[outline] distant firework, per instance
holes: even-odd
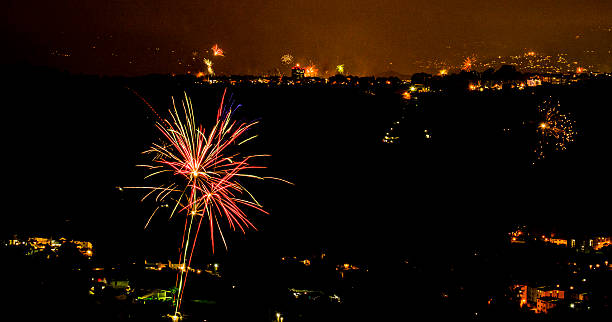
[[[577,67],[576,69],[576,73],[579,74],[586,72],[586,69],[581,67]]]
[[[471,71],[472,68],[475,61],[475,58],[469,57],[467,57],[463,62],[461,70],[468,72]]]
[[[439,75],[442,76],[444,76],[448,74],[448,70],[446,69],[442,69],[439,71]]]
[[[214,72],[212,68],[213,62],[209,59],[204,58],[203,61],[206,65],[207,67],[207,71],[208,75],[213,76],[214,74]]]
[[[553,103],[552,98],[550,98],[542,102],[538,107],[538,111],[541,117],[537,130],[539,135],[538,142],[535,151],[538,160],[544,159],[548,150],[561,151],[566,150],[569,143],[573,142],[577,133],[574,127],[574,120],[565,114],[561,114],[559,110],[560,106],[560,102]]]
[[[216,44],[211,48],[213,51],[213,55],[216,56],[224,56],[224,51]]]
[[[286,54],[281,57],[281,62],[286,65],[288,65],[292,64],[294,57],[290,54]]]
[[[207,226],[213,254],[215,247],[215,239],[220,237],[227,249],[222,225],[234,230],[238,229],[244,233],[246,229],[255,228],[241,208],[248,207],[260,212],[266,213],[261,206],[245,188],[239,180],[248,178],[263,179],[265,178],[243,172],[266,167],[249,164],[255,158],[267,155],[250,155],[242,156],[238,150],[239,146],[256,136],[244,138],[245,134],[258,122],[246,123],[232,120],[232,114],[236,107],[224,104],[225,92],[217,112],[216,121],[213,127],[207,130],[197,123],[190,99],[186,96],[179,108],[173,103],[173,107],[170,111],[171,119],[158,122],[157,127],[161,134],[162,142],[154,144],[146,153],[153,155],[152,164],[143,166],[151,169],[151,174],[146,178],[164,176],[168,179],[168,183],[152,187],[138,187],[151,190],[144,198],[154,195],[157,202],[163,205],[169,200],[174,204],[170,217],[180,213],[186,216],[179,258],[179,271],[176,284],[178,291],[174,299],[175,311],[170,317],[178,318],[188,273],[202,223]],[[153,213],[145,226],[147,226],[156,212],[163,206],[159,206]],[[241,198],[246,195],[249,200]],[[219,234],[216,238],[215,231]]]
[[[344,64],[341,64],[336,66],[336,71],[337,69],[338,74],[344,74],[345,69],[344,68]]]

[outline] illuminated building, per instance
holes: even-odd
[[[548,286],[532,287],[528,285],[519,285],[521,284],[513,286],[518,294],[519,303],[521,307],[526,306],[535,310],[536,313],[542,313],[546,314],[551,309],[559,304],[559,301],[565,299],[566,295],[564,290],[559,289],[559,285],[555,287]]]
[[[308,258],[299,258],[295,256],[291,256],[293,257],[283,257],[282,256],[281,261],[286,262],[300,263],[304,265],[305,266],[310,266],[311,264],[311,260]]]
[[[292,78],[296,80],[304,79],[305,69],[300,67],[299,64],[292,68]]]
[[[566,246],[568,245],[568,241],[567,239],[553,238],[548,238],[545,240],[549,243],[550,243],[562,246]]]
[[[611,237],[594,237],[592,241],[592,246],[594,250],[598,250],[611,244],[612,244],[611,239]]]
[[[15,246],[22,245],[28,245],[32,247],[34,252],[41,251],[45,249],[48,249],[56,253],[62,245],[66,243],[71,243],[75,245],[82,255],[90,257],[93,256],[93,246],[91,242],[74,240],[69,241],[64,238],[60,238],[59,240],[55,240],[50,238],[38,237],[30,237],[25,241],[21,241],[17,239],[10,240],[10,244]]]
[[[513,243],[524,243],[526,242],[526,238],[529,236],[527,228],[525,225],[523,225],[518,227],[513,231],[509,233],[510,237],[510,242]]]
[[[520,307],[527,305],[527,285],[515,285],[515,290],[517,291],[519,300]]]
[[[146,304],[147,301],[160,302],[167,302],[172,301],[173,295],[172,291],[161,289],[156,289],[148,292],[142,295],[137,297],[137,302],[142,302],[140,303]]]
[[[548,314],[551,309],[556,308],[560,301],[560,299],[552,297],[543,297],[537,299],[536,312],[537,313],[539,313]]]
[[[357,266],[347,263],[343,263],[345,264],[338,265],[337,264],[336,269],[340,274],[340,278],[343,279],[346,277],[346,273],[353,271],[353,272],[366,271],[367,273],[367,269],[363,269]]]
[[[542,81],[538,75],[534,75],[536,76],[532,76],[528,79],[527,80],[527,86],[532,87],[538,86],[542,85]]]

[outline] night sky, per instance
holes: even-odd
[[[611,71],[612,2],[605,0],[553,0],[421,1],[417,0],[345,1],[334,0],[318,1],[141,1],[72,1],[8,0],[3,7],[1,15],[4,44],[1,58],[4,63],[26,62],[31,64],[52,66],[72,72],[114,75],[140,75],[154,73],[173,73],[196,72],[205,68],[200,59],[211,56],[210,49],[216,43],[228,54],[214,62],[218,74],[251,74],[272,73],[282,66],[280,57],[289,52],[301,64],[316,63],[321,71],[333,71],[336,65],[344,63],[348,74],[369,75],[392,71],[405,74],[418,72],[417,60],[437,59],[454,65],[468,55],[480,56],[515,55],[530,50],[551,54],[565,52],[580,60],[595,64],[603,71]]]

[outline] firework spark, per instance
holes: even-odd
[[[208,75],[214,76],[214,70],[212,68],[213,62],[209,59],[204,58],[203,61],[206,65],[207,67],[207,71]]]
[[[471,71],[472,68],[475,61],[475,58],[471,57],[467,57],[463,62],[461,70],[468,72]]]
[[[539,139],[535,151],[538,160],[544,159],[546,155],[547,150],[561,151],[566,150],[569,143],[573,142],[577,133],[574,127],[574,120],[565,114],[561,114],[559,110],[560,104],[557,100],[555,104],[550,98],[542,102],[538,107],[538,111],[542,119],[539,123],[537,129],[539,135]]]
[[[281,57],[281,62],[286,65],[288,65],[292,64],[294,57],[290,54],[286,54]]]
[[[186,94],[179,110],[173,100],[173,108],[170,112],[171,118],[157,123],[157,127],[161,134],[162,142],[154,144],[145,153],[154,155],[152,165],[144,165],[152,171],[147,177],[168,176],[170,183],[154,187],[138,187],[151,190],[143,199],[153,195],[161,205],[172,199],[174,205],[170,217],[180,213],[186,215],[179,260],[179,271],[176,284],[178,291],[175,297],[175,309],[174,316],[178,316],[188,273],[202,223],[206,221],[213,254],[215,247],[215,239],[220,238],[227,249],[227,245],[221,226],[227,226],[234,231],[238,230],[244,233],[248,229],[256,229],[244,212],[243,207],[249,207],[258,212],[267,213],[252,195],[238,180],[245,178],[265,179],[271,177],[260,177],[244,172],[254,169],[260,169],[266,167],[250,165],[252,159],[268,155],[251,155],[243,156],[235,149],[256,136],[244,138],[247,131],[258,122],[240,123],[231,119],[234,107],[224,105],[225,91],[217,113],[215,125],[208,132],[201,125],[197,125],[191,101]],[[161,206],[154,210],[145,227],[146,227]]]
[[[224,56],[224,51],[216,44],[211,48],[213,51],[213,55],[216,56]]]
[[[344,64],[341,64],[336,66],[336,71],[337,69],[338,74],[344,74],[345,69],[344,68]]]

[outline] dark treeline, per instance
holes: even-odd
[[[408,103],[401,98],[402,87],[382,87],[369,92],[359,88],[312,87],[260,88],[241,86],[227,88],[226,100],[242,105],[236,112],[237,120],[260,121],[251,133],[259,136],[241,148],[243,153],[272,154],[260,162],[268,167],[264,174],[290,180],[294,186],[272,181],[246,183],[272,216],[253,215],[260,230],[244,237],[232,236],[235,251],[266,248],[280,253],[297,249],[309,250],[332,246],[360,257],[365,249],[376,244],[384,254],[419,246],[429,249],[445,241],[431,236],[446,236],[472,243],[497,235],[511,222],[541,222],[560,226],[559,217],[583,219],[567,221],[566,226],[597,226],[604,192],[592,180],[605,181],[609,176],[605,148],[610,136],[606,124],[610,114],[603,104],[609,82],[593,79],[570,86],[546,86],[520,91],[510,89],[487,92],[453,91],[420,94]],[[69,74],[47,69],[8,69],[12,82],[5,88],[4,115],[7,158],[3,161],[11,187],[8,200],[19,206],[2,230],[6,234],[31,231],[71,233],[77,238],[97,240],[114,252],[128,254],[132,249],[119,247],[127,240],[136,248],[173,252],[181,230],[181,220],[168,220],[167,212],[156,215],[149,230],[141,230],[156,204],[151,201],[139,203],[144,192],[120,187],[148,185],[144,170],[135,165],[151,162],[142,152],[159,139],[154,125],[158,117],[133,91],[146,100],[164,119],[174,97],[178,104],[186,92],[191,98],[202,123],[208,128],[226,87],[197,85],[186,78],[157,75],[135,78],[111,78]],[[566,151],[552,152],[534,166],[538,118],[537,107],[543,99],[551,96],[560,101],[562,112],[572,114],[579,134]],[[382,144],[385,132],[398,120],[399,144]],[[432,137],[425,140],[425,129]]]
[[[348,304],[327,317],[323,307],[297,307],[313,320],[367,317],[373,319],[423,311],[442,317],[471,317],[488,303],[484,295],[502,291],[509,285],[512,265],[525,259],[519,254],[500,255],[510,225],[519,222],[532,224],[542,231],[606,232],[605,217],[607,190],[598,184],[610,181],[608,147],[610,140],[608,102],[609,81],[593,79],[567,86],[544,86],[520,91],[512,88],[482,92],[466,91],[462,80],[455,90],[416,94],[409,102],[400,96],[405,89],[396,83],[370,90],[359,87],[287,87],[267,88],[243,86],[227,87],[226,99],[240,105],[234,119],[259,122],[251,134],[259,135],[241,148],[241,152],[273,155],[259,163],[269,167],[260,173],[285,179],[296,185],[270,181],[244,182],[271,215],[249,214],[260,231],[242,234],[228,232],[229,253],[220,246],[212,256],[208,239],[202,237],[193,266],[220,260],[229,279],[240,280],[239,305],[245,310],[234,310],[234,298],[222,292],[210,296],[222,303],[203,310],[221,320],[267,319],[286,298],[287,286],[330,287],[343,293]],[[69,74],[41,68],[6,69],[10,83],[3,88],[4,183],[11,189],[4,195],[6,214],[1,234],[43,235],[93,241],[97,261],[106,264],[175,259],[183,223],[181,215],[169,220],[167,210],[157,213],[147,230],[142,229],[156,205],[154,200],[140,201],[145,191],[117,188],[148,185],[144,170],[136,165],[150,162],[150,157],[141,153],[160,138],[154,127],[158,117],[167,118],[173,96],[178,104],[185,93],[192,99],[199,120],[209,128],[226,86],[202,86],[185,77],[157,75],[135,78],[111,78]],[[73,272],[61,255],[55,263],[37,257],[26,260],[27,270],[12,267],[10,287],[21,288],[11,303],[21,303],[34,292],[48,298],[63,287],[41,310],[28,316],[61,316],[79,321],[82,316],[97,315],[98,320],[125,319],[126,308],[90,305],[81,286],[87,278]],[[575,119],[578,136],[566,151],[548,151],[547,158],[534,164],[538,121],[537,106],[550,97],[560,101],[560,110]],[[278,265],[280,256],[312,255],[325,250],[329,261],[319,271],[307,276],[285,273]],[[369,268],[370,276],[337,284],[326,284],[337,263],[349,262]],[[383,144],[382,139],[392,126],[398,144]],[[447,304],[440,294],[458,295],[460,301]],[[443,78],[467,79],[471,73]],[[9,262],[22,260],[8,253]],[[515,310],[500,308],[501,315]]]

